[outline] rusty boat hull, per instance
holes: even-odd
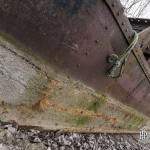
[[[107,61],[107,57],[112,54],[118,54],[118,55],[128,47],[134,35],[134,32],[127,18],[125,17],[123,8],[118,0],[114,1],[115,0],[72,0],[68,1],[54,0],[41,1],[29,0],[15,0],[11,1],[7,0],[0,0],[0,31],[13,35],[19,41],[32,49],[32,52],[38,55],[57,70],[64,73],[69,78],[73,78],[80,81],[99,92],[105,94],[130,106],[149,117],[150,117],[150,83],[149,78],[150,71],[149,66],[143,54],[139,44],[136,45],[130,55],[124,69],[123,73],[120,77],[115,79],[107,76],[106,73],[110,66],[110,65]]]

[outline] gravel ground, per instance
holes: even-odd
[[[127,135],[119,134],[111,134],[89,133],[91,134],[83,133],[64,133],[60,131],[43,131],[33,128],[28,128],[20,127],[15,123],[2,123],[1,121],[0,126],[0,150],[150,150],[150,145],[143,145],[137,141],[137,136],[133,135],[129,134],[131,135],[125,134]]]

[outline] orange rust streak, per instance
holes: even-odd
[[[67,113],[79,116],[86,116],[94,118],[100,118],[106,121],[110,121],[113,125],[117,123],[117,119],[113,117],[100,113],[96,113],[92,111],[87,110],[78,108],[67,108],[62,105],[55,102],[51,100],[50,100],[47,98],[51,92],[52,87],[54,88],[60,86],[60,81],[56,80],[51,80],[48,84],[47,90],[46,88],[43,92],[44,96],[44,98],[40,100],[35,104],[34,104],[32,108],[36,110],[44,112],[45,111],[49,109],[50,107],[56,110],[56,111],[63,112],[67,112]]]
[[[100,118],[106,120],[104,121],[109,121],[113,124],[116,124],[117,123],[117,119],[113,117],[100,113],[96,113],[92,111],[87,110],[78,108],[66,108],[60,104],[57,104],[56,102],[48,100],[49,99],[45,98],[41,100],[34,105],[33,104],[33,109],[35,109],[39,111],[45,111],[49,109],[51,107],[55,109],[57,111],[63,112],[67,112],[67,113],[79,116],[86,116],[96,118]]]

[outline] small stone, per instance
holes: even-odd
[[[9,149],[6,145],[0,144],[0,150],[9,150]]]
[[[8,131],[12,133],[13,135],[16,131],[16,128],[12,127],[8,127]]]
[[[40,143],[42,141],[37,137],[35,137],[34,142],[36,143]]]
[[[12,144],[15,139],[14,138],[14,137],[11,132],[7,130],[7,132],[6,136],[7,142],[8,144]]]

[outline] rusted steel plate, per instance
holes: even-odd
[[[117,83],[113,80],[105,76],[106,71],[109,67],[106,61],[106,57],[114,51],[122,50],[123,47],[127,47],[125,40],[117,24],[108,8],[103,1],[98,1],[92,2],[88,1],[82,4],[78,4],[78,8],[73,14],[72,12],[74,8],[68,2],[64,3],[52,1],[51,3],[47,3],[49,10],[44,4],[42,10],[46,10],[44,15],[43,11],[39,11],[35,6],[34,11],[27,2],[14,1],[11,5],[12,11],[8,13],[1,10],[1,28],[4,28],[8,32],[12,33],[22,41],[24,41],[28,46],[32,46],[34,50],[46,59],[52,64],[59,67],[62,71],[71,73],[75,77],[82,80],[88,84],[100,90],[104,91],[112,84]],[[22,19],[20,14],[27,11],[26,7],[23,5],[29,5],[30,10],[31,14],[26,14],[22,15]],[[75,1],[74,7],[79,3]],[[14,5],[17,3],[19,5]],[[51,13],[48,11],[51,10]]]
[[[46,65],[44,62],[36,58],[36,55],[29,56],[31,54],[19,50],[21,45],[19,47],[11,44],[0,36],[0,105],[0,120],[5,121],[14,121],[21,125],[26,126],[36,126],[52,130],[63,130],[86,132],[128,132],[137,132],[143,125],[147,125],[148,118],[132,109],[118,102],[110,97],[97,93],[92,89],[86,86],[80,82],[61,74],[60,72],[55,71],[51,66],[47,66],[46,69],[47,73],[40,69],[40,64]]]
[[[134,77],[137,79],[138,83],[136,86],[133,84],[131,85],[134,85],[134,88],[128,88],[129,95],[128,96],[126,100],[126,102],[127,102],[134,105],[135,107],[136,105],[139,110],[142,107],[146,110],[143,111],[146,112],[149,114],[150,114],[150,110],[148,104],[150,104],[150,94],[149,96],[150,90],[149,86],[150,82],[150,68],[148,62],[145,58],[143,54],[142,49],[140,49],[141,44],[137,44],[135,48],[133,50],[133,55],[135,56],[136,60],[130,59],[132,65],[135,63],[136,63],[134,67],[132,66],[132,67],[130,66],[126,73],[128,75],[130,74],[130,79],[132,79],[133,73],[132,71],[132,74],[129,73],[130,71],[128,70],[135,70],[132,68],[136,68],[137,69],[136,73]],[[119,2],[120,1],[116,1],[112,0],[113,1],[106,0],[106,2],[111,10],[115,18],[123,33],[129,43],[132,37],[133,31],[129,22],[126,17],[125,17],[123,12],[123,8]],[[141,88],[143,95],[141,94],[142,96],[139,96],[139,93],[134,93],[135,89],[139,87],[141,83],[147,90],[142,90],[142,86]],[[139,98],[143,103],[143,105],[142,106],[140,105],[139,107]],[[142,72],[145,74],[145,77],[140,74],[139,76],[139,73]],[[143,83],[143,80],[146,80],[146,78],[148,83],[146,84],[144,84],[146,81]],[[125,81],[125,76],[122,81]],[[123,87],[126,87],[127,89],[128,85],[127,85]],[[130,83],[134,83],[135,82],[130,82],[129,84],[130,86]],[[127,82],[129,80],[126,80],[126,84]],[[132,97],[132,99],[130,95],[134,96]],[[131,80],[134,81],[134,80],[135,79]],[[144,94],[146,96],[143,96]],[[138,62],[138,66],[137,64]],[[145,79],[142,79],[143,78]],[[148,107],[145,107],[146,106]]]
[[[143,103],[144,100],[144,105],[142,105],[142,107],[147,108],[148,104],[149,106],[150,100],[150,86],[145,78],[142,80],[140,80],[140,82],[134,89],[129,96],[128,98],[129,102],[130,100],[133,101],[135,97],[137,100],[137,107],[139,110],[141,106],[140,103]],[[149,64],[150,67],[150,56],[148,55],[150,50],[149,46],[150,44],[150,38],[149,34],[150,32],[150,28],[148,28],[143,31],[139,33],[140,38],[139,43],[141,47],[141,50],[144,52],[145,56],[146,59]],[[150,115],[150,109],[148,108],[147,110]]]
[[[44,2],[40,1],[36,2],[33,0],[28,1],[23,0],[23,1],[16,0],[12,1],[5,0],[0,2],[0,29],[13,35],[27,46],[32,48],[34,53],[36,53],[45,59],[50,64],[57,69],[78,80],[80,80],[99,91],[131,105],[136,108],[138,104],[138,100],[135,96],[131,102],[128,98],[132,92],[145,78],[143,71],[147,70],[148,66],[146,66],[146,69],[141,69],[137,61],[137,56],[145,64],[142,53],[135,51],[130,57],[129,61],[126,66],[124,74],[118,79],[111,79],[106,76],[106,72],[110,66],[108,65],[106,60],[107,56],[113,53],[117,53],[118,54],[128,47],[128,42],[132,39],[133,31],[127,19],[123,14],[123,10],[119,1],[115,1],[118,6],[114,5],[116,11],[119,15],[118,19],[123,28],[118,25],[118,21],[114,17],[114,15],[106,3],[101,0],[89,1],[91,0],[83,1],[74,0],[70,1],[62,1],[48,0]],[[139,110],[149,116],[149,105],[144,105],[149,103],[148,99],[143,101]],[[4,8],[7,4],[8,8]],[[113,0],[109,2],[113,2]]]
[[[142,49],[144,53],[150,54],[150,27],[148,28],[146,28],[146,29],[139,33],[140,39],[139,44],[140,42],[141,48]]]
[[[149,89],[150,91],[150,85],[147,81],[146,79],[145,79],[140,82],[142,83],[138,83],[140,84],[136,87],[135,88],[129,96],[128,99],[128,101],[132,101],[130,102],[134,101],[133,104],[134,105],[136,105],[138,110],[140,110],[142,106],[144,108],[143,110],[149,114],[150,114],[150,110],[148,106],[149,106],[150,100],[150,94]],[[136,101],[133,100],[136,99]],[[134,103],[136,102],[137,104]],[[143,102],[144,100],[144,104]]]

